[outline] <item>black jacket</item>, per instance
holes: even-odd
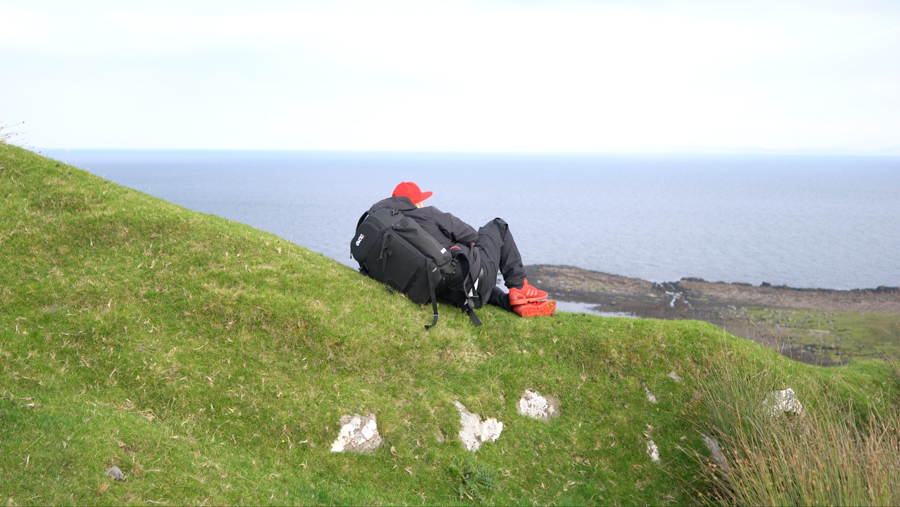
[[[451,251],[454,259],[461,255],[465,256],[467,263],[458,262],[456,271],[450,286],[459,286],[469,272],[463,273],[461,267],[468,264],[473,280],[478,277],[481,264],[479,251],[475,244],[478,240],[478,232],[469,225],[451,214],[443,212],[432,206],[417,208],[408,197],[391,197],[378,202],[372,206],[371,210],[387,207],[396,209],[417,222],[424,231],[428,233],[444,247]]]

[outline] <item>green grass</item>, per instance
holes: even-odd
[[[831,370],[794,362],[706,323],[621,319],[561,313],[552,318],[522,319],[492,307],[478,311],[484,326],[475,329],[466,315],[444,305],[438,327],[425,331],[432,310],[387,293],[381,285],[332,260],[267,233],[217,217],[193,212],[7,144],[0,146],[0,396],[0,503],[15,505],[78,504],[390,504],[682,504],[702,502],[718,485],[697,455],[706,452],[699,433],[712,417],[702,393],[724,364],[750,377],[764,371],[771,384],[852,385],[854,390],[834,390],[836,403],[897,394],[888,368],[878,362],[862,362]],[[385,446],[367,456],[330,453],[343,414],[375,413]],[[499,440],[484,445],[471,459],[457,439],[459,416],[454,399],[484,417],[495,417],[505,424]],[[546,423],[520,417],[515,404],[527,388],[560,398],[562,417]],[[648,437],[658,444],[662,461],[654,464],[645,453]],[[104,474],[114,464],[127,474],[126,482],[114,482]],[[645,384],[660,402],[648,403]],[[679,383],[666,376],[674,370],[685,382]]]
[[[887,358],[893,360],[900,360],[900,315],[888,313],[874,313],[777,309],[771,308],[749,308],[744,310],[750,320],[758,323],[783,342],[812,351],[825,356],[836,362],[861,359]]]
[[[803,405],[801,413],[773,414],[763,401],[769,391],[788,387],[767,369],[750,376],[735,367],[736,362],[716,362],[725,366],[716,370],[702,389],[708,419],[705,431],[719,442],[726,462],[708,462],[710,475],[715,477],[716,487],[707,498],[711,504],[746,505],[900,505],[900,431],[900,415],[896,393],[873,391],[843,379],[811,376],[795,379],[792,386]]]

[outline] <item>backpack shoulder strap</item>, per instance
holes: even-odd
[[[362,223],[369,214],[369,211],[367,211],[363,213],[359,219],[356,228],[358,229]]]
[[[482,325],[481,321],[478,318],[474,311],[473,304],[471,299],[467,299],[465,307],[465,310],[471,321],[476,328]]]
[[[435,289],[432,281],[429,276],[428,282],[433,311],[433,320],[431,325],[425,325],[425,329],[429,330],[437,324],[439,316],[437,305],[437,300],[435,294]]]

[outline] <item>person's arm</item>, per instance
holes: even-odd
[[[439,223],[447,236],[457,243],[472,245],[478,240],[478,234],[476,230],[466,223],[449,213],[445,213],[441,212],[442,218]]]

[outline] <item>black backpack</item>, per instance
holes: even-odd
[[[442,246],[413,220],[394,208],[383,207],[363,213],[358,222],[355,235],[350,244],[351,255],[359,264],[361,273],[384,283],[386,288],[392,292],[396,290],[407,295],[409,299],[418,304],[433,303],[433,322],[426,329],[433,327],[438,321],[437,299],[436,294],[442,294],[447,288],[456,266],[450,252]]]

